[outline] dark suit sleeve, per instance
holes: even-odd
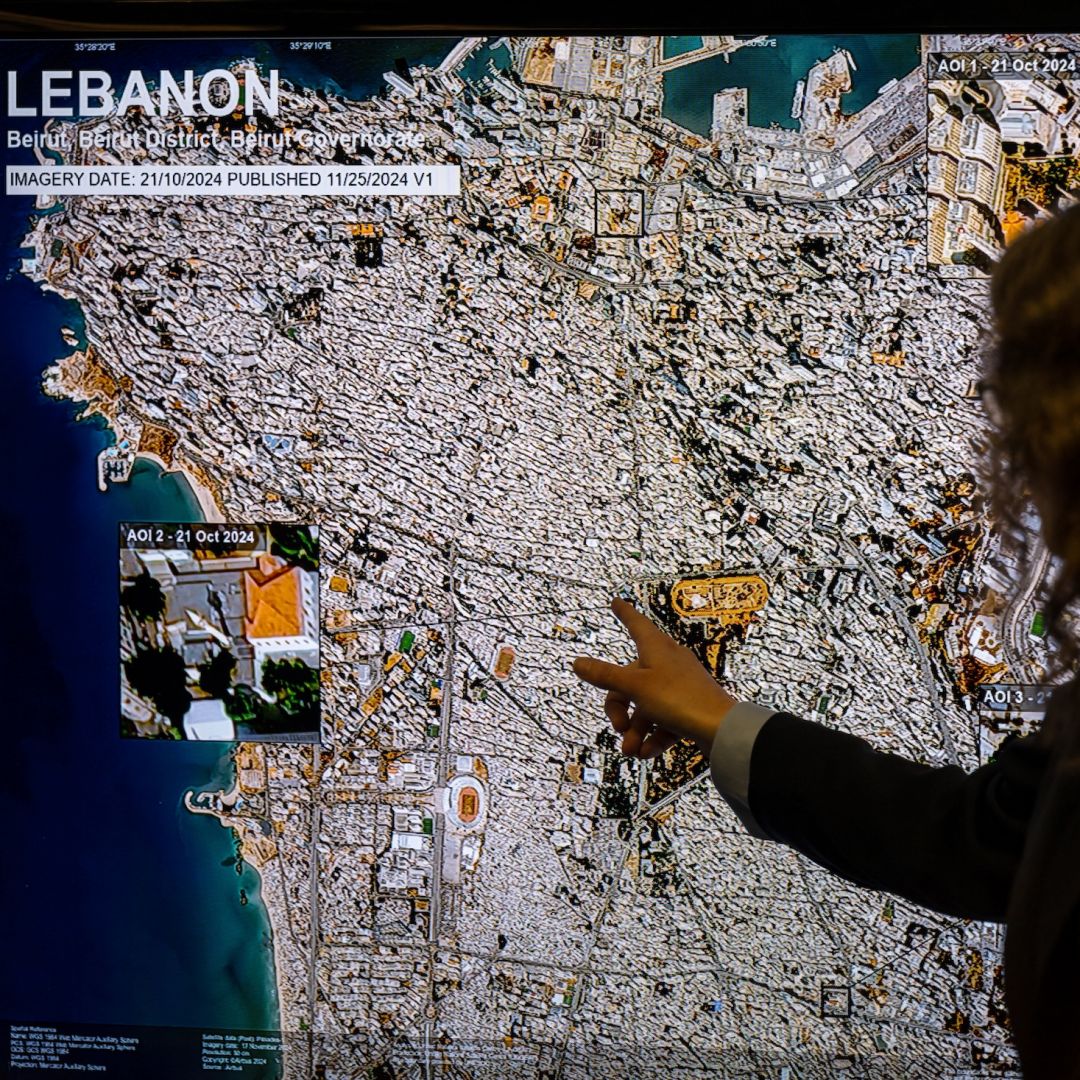
[[[751,749],[747,801],[754,820],[767,837],[791,846],[826,868],[859,885],[900,895],[942,913],[988,921],[1004,921],[1012,880],[1023,849],[1027,825],[1050,754],[1042,734],[1009,738],[991,761],[968,774],[957,766],[933,767],[873,749],[865,740],[780,711],[769,717],[758,730]]]

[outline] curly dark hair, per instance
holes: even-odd
[[[993,316],[984,353],[984,395],[994,407],[987,459],[991,513],[1005,528],[1006,545],[1019,554],[1024,573],[1031,572],[1031,544],[1020,519],[1031,504],[1039,512],[1043,540],[1054,557],[1054,571],[1045,587],[1046,632],[1058,646],[1054,675],[1074,673],[1080,653],[1074,633],[1066,627],[1064,614],[1080,593],[1080,328],[1080,203],[1031,228],[1014,241],[994,267],[989,289]]]

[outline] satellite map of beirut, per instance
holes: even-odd
[[[613,594],[631,597],[744,699],[796,711],[923,762],[974,768],[1034,719],[1048,667],[1037,592],[1048,558],[1035,551],[1024,591],[983,506],[979,468],[987,421],[977,393],[988,265],[1014,236],[1080,196],[1080,85],[1071,66],[1080,37],[516,38],[448,40],[440,63],[389,63],[380,92],[352,97],[317,83],[318,42],[279,80],[277,110],[195,117],[144,107],[40,122],[51,139],[33,148],[40,166],[454,166],[460,193],[41,194],[23,242],[22,274],[79,305],[86,326],[43,374],[47,394],[80,403],[115,435],[97,463],[101,488],[121,487],[145,458],[184,475],[209,522],[318,527],[317,626],[303,656],[318,657],[322,744],[245,740],[226,745],[230,781],[183,799],[236,834],[239,860],[256,869],[270,929],[284,1077],[536,1077],[897,1076],[1018,1076],[1004,1011],[999,926],[949,918],[835,878],[796,852],[747,835],[688,743],[647,764],[621,755],[594,692],[569,670],[578,652],[628,661],[633,647],[608,607]],[[217,42],[226,70],[268,67],[263,45]],[[129,685],[127,708],[148,732],[164,721]],[[247,561],[268,576],[285,565],[256,551]],[[125,554],[131,581],[150,562]]]

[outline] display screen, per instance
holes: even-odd
[[[9,457],[3,513],[9,560],[3,882],[2,1065],[14,1076],[324,1078],[701,1076],[1019,1075],[1002,999],[1002,927],[944,916],[837,878],[785,846],[747,835],[689,741],[648,762],[623,756],[596,691],[570,670],[580,653],[625,663],[635,652],[609,601],[624,595],[696,654],[736,697],[813,719],[924,763],[973,769],[1043,712],[1049,663],[1039,589],[1050,559],[1036,551],[1025,584],[988,512],[981,464],[989,421],[978,392],[991,267],[1008,244],[1080,194],[1080,36],[794,36],[51,40],[0,42],[4,134],[2,407]]]

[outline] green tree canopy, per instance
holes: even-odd
[[[183,657],[170,645],[162,649],[138,647],[134,657],[124,662],[124,669],[129,685],[135,693],[153,702],[155,708],[175,725],[180,723],[190,706],[192,698],[186,686],[186,672]]]
[[[226,692],[223,696],[223,702],[226,713],[237,723],[249,723],[257,714],[260,699],[257,693],[249,686],[245,684],[237,684]]]
[[[267,659],[263,664],[262,681],[264,689],[275,696],[282,709],[293,717],[305,720],[304,727],[317,726],[319,710],[319,672],[297,658],[280,660]]]
[[[248,721],[246,726],[253,732],[259,734],[272,734],[291,733],[302,727],[294,717],[276,704],[272,704],[262,701],[259,706],[254,716]]]
[[[166,605],[165,596],[160,584],[145,568],[121,593],[121,604],[133,617],[141,621],[153,621],[161,617],[164,613]]]
[[[273,524],[269,526],[271,541],[270,551],[290,564],[305,570],[315,572],[319,567],[318,543],[312,535],[309,526],[299,525]]]
[[[268,703],[252,688],[245,684],[239,684],[228,691],[224,701],[226,711],[236,724],[258,734],[269,734],[289,732],[296,729],[297,721],[278,704]]]
[[[236,666],[236,660],[232,652],[226,649],[217,651],[213,656],[203,662],[198,666],[199,674],[199,685],[201,689],[213,698],[224,698],[231,686],[233,676]]]

